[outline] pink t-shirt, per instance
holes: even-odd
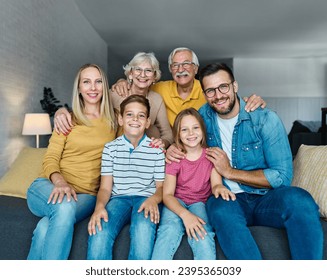
[[[185,203],[189,205],[198,202],[206,202],[211,193],[210,177],[213,165],[205,156],[205,150],[204,148],[202,154],[198,160],[194,161],[190,161],[186,159],[181,160],[179,163],[173,162],[170,164],[166,164],[166,174],[176,176],[176,184],[175,197],[179,198]]]

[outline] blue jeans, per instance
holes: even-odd
[[[36,227],[33,233],[32,244],[28,256],[28,260],[61,260],[68,259],[73,238],[74,224],[84,219],[93,213],[96,201],[96,197],[88,194],[77,194],[78,199],[77,203],[73,198],[70,202],[67,202],[66,197],[61,203],[51,204],[46,203],[53,189],[53,184],[47,178],[38,178],[32,183],[27,192],[27,203],[30,210],[33,214],[41,218]]]
[[[166,207],[163,207],[162,213],[152,257],[155,260],[171,260],[178,248],[185,233],[185,227],[181,218]],[[192,239],[188,238],[188,243],[192,249],[195,260],[216,260],[216,251],[213,228],[209,225],[205,205],[205,204],[201,202],[195,203],[187,206],[181,199],[179,201],[183,207],[184,207],[194,214],[203,219],[206,223],[204,226],[207,234],[204,238],[197,241],[193,238]]]
[[[277,228],[285,228],[287,233],[292,259],[304,260],[315,259],[322,259],[323,251],[323,233],[319,217],[318,206],[308,192],[298,187],[282,187],[270,190],[264,195],[260,195],[245,193],[236,194],[237,199],[234,201],[225,201],[219,198],[210,197],[207,203],[207,210],[210,223],[214,228],[221,247],[227,259],[243,259],[247,260],[254,259],[262,259],[261,254],[251,233],[248,226],[265,226]]]
[[[114,243],[122,228],[128,223],[130,223],[130,237],[131,241],[128,259],[133,260],[147,260],[151,259],[152,252],[156,233],[157,225],[150,221],[150,217],[146,218],[144,216],[144,211],[138,213],[138,210],[141,205],[148,197],[138,196],[124,196],[120,197],[114,197],[107,203],[106,208],[108,215],[108,222],[101,221],[102,231],[98,231],[96,227],[96,234],[88,237],[88,246],[87,259],[92,260],[111,260]]]

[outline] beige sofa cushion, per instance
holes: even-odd
[[[327,146],[313,146],[301,145],[296,156],[294,160],[294,177],[292,183],[292,185],[301,187],[309,192],[313,197],[320,208],[320,212],[322,217],[327,218]]]
[[[31,183],[38,177],[41,172],[43,159],[47,148],[38,148],[24,147],[8,171],[0,180],[0,194],[3,195],[26,198],[26,192]]]

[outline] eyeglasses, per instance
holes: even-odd
[[[148,68],[142,69],[144,68],[139,67],[135,66],[137,67],[132,67],[132,69],[136,75],[141,75],[143,71],[145,75],[145,76],[150,77],[154,75],[155,71],[154,69]]]
[[[187,70],[191,68],[191,66],[195,65],[194,63],[189,61],[184,61],[186,62],[178,63],[174,63],[170,65],[172,66],[170,66],[172,70],[178,70],[181,65],[183,67],[181,68],[187,69]]]
[[[215,96],[217,88],[220,93],[225,94],[229,92],[230,88],[230,85],[235,81],[233,81],[229,83],[224,83],[219,85],[218,87],[214,88],[209,88],[205,90],[204,89],[204,93],[207,97],[211,98]]]

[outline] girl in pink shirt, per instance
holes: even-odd
[[[206,134],[204,122],[198,112],[192,108],[181,111],[176,117],[173,128],[175,143],[187,156],[179,162],[172,162],[166,165],[166,174],[163,189],[163,198],[164,206],[162,213],[152,258],[162,260],[173,259],[175,253],[179,246],[185,231],[188,236],[188,241],[193,251],[194,259],[199,260],[208,259],[216,259],[216,250],[215,246],[214,233],[208,221],[205,205],[206,200],[212,194],[216,197],[220,196],[226,200],[230,199],[235,200],[235,195],[222,184],[222,179],[209,160],[205,157],[206,139]]]

